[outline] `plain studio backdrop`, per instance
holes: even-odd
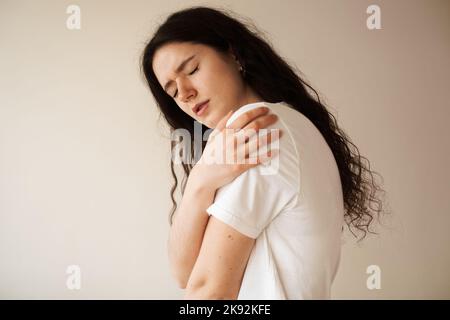
[[[382,175],[387,193],[386,204],[392,213],[376,234],[357,244],[347,229],[344,235],[341,262],[332,292],[334,299],[450,298],[450,187],[449,112],[450,48],[450,1],[368,1],[362,0],[340,1],[262,1],[258,0],[208,1],[34,1],[0,0],[0,299],[179,299],[183,294],[170,275],[167,254],[168,216],[171,205],[169,192],[173,182],[169,170],[170,140],[166,126],[139,72],[139,57],[146,42],[169,13],[193,5],[204,5],[229,9],[254,23],[288,62],[297,67],[320,93],[341,126],[371,163],[371,168]],[[381,29],[369,30],[366,23],[368,7],[374,4],[381,8]],[[69,30],[66,25],[70,4],[80,7],[81,29]],[[370,290],[367,285],[371,265],[379,267],[381,288]],[[67,286],[72,264],[79,267],[81,288],[72,290]]]

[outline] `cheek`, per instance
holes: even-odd
[[[222,95],[230,97],[234,93],[239,91],[239,79],[232,72],[228,66],[224,64],[219,64],[221,65],[216,65],[209,69],[203,74],[199,77],[199,85],[207,92],[213,94]]]

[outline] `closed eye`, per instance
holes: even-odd
[[[190,73],[188,74],[191,75],[197,71],[198,70],[198,66]]]
[[[191,73],[188,74],[190,75],[194,74],[198,69],[198,65]],[[176,98],[178,90],[176,90],[174,95],[173,98]]]

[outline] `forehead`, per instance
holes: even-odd
[[[162,86],[166,81],[174,76],[175,70],[183,60],[189,57],[194,54],[198,57],[205,52],[206,46],[198,44],[184,42],[182,43],[173,43],[167,44],[158,49],[155,53],[152,63],[152,67],[155,74],[157,78]]]

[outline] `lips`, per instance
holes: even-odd
[[[198,115],[198,113],[203,106],[210,101],[208,100],[200,103],[199,103],[192,109],[194,113]]]

